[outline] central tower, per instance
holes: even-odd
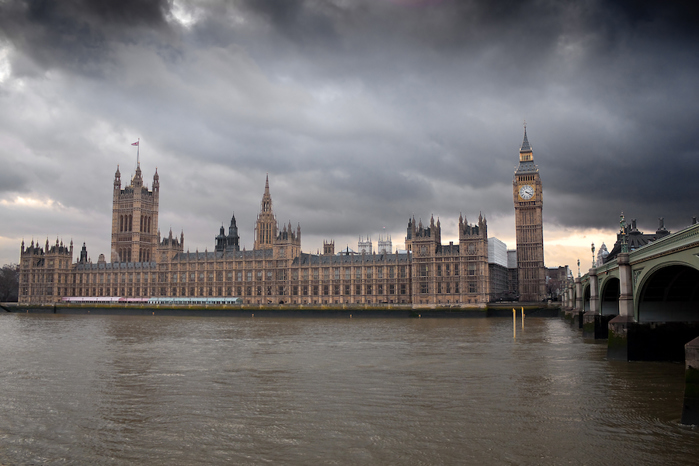
[[[268,175],[265,184],[265,189],[261,203],[261,210],[257,218],[254,235],[254,244],[253,248],[256,250],[263,249],[272,249],[274,241],[277,235],[277,222],[272,209],[272,202],[269,187]]]
[[[147,262],[154,260],[158,242],[159,177],[156,169],[153,179],[152,190],[144,185],[139,161],[137,167],[130,184],[121,190],[121,175],[118,166],[115,175],[113,190],[113,209],[111,243],[111,262]]]
[[[543,199],[542,185],[538,169],[533,160],[533,151],[527,137],[525,123],[523,140],[519,153],[519,165],[515,172],[513,182],[513,191],[515,215],[518,276],[520,301],[529,302],[537,302],[545,299],[545,270],[544,265],[542,213]]]

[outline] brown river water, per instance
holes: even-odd
[[[557,318],[529,318],[513,339],[513,321],[503,318],[455,319],[330,319],[85,316],[4,314],[0,316],[0,464],[136,464],[161,465],[222,464],[396,464],[588,464],[592,465],[699,464],[699,430],[679,424],[684,385],[684,365],[671,363],[625,363],[605,361],[606,344],[583,342],[580,332]]]

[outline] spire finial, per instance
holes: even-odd
[[[526,125],[526,121],[525,119],[523,124],[524,130],[524,135],[522,144],[520,148],[520,153],[523,152],[529,152],[533,151],[527,137]]]

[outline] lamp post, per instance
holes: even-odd
[[[592,256],[592,268],[594,268],[596,267],[595,258],[595,248],[594,241],[591,246]]]
[[[620,218],[620,223],[621,245],[621,252],[624,253],[628,253],[628,245],[626,237],[626,225],[625,218],[623,213],[622,211]]]
[[[580,259],[577,260],[578,271],[578,275],[579,279],[581,277],[580,266]]]

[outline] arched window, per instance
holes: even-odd
[[[119,217],[119,221],[120,225],[119,230],[121,233],[123,230],[123,215],[120,215]]]
[[[129,226],[128,231],[133,231],[132,223],[133,217],[132,215],[129,215]]]

